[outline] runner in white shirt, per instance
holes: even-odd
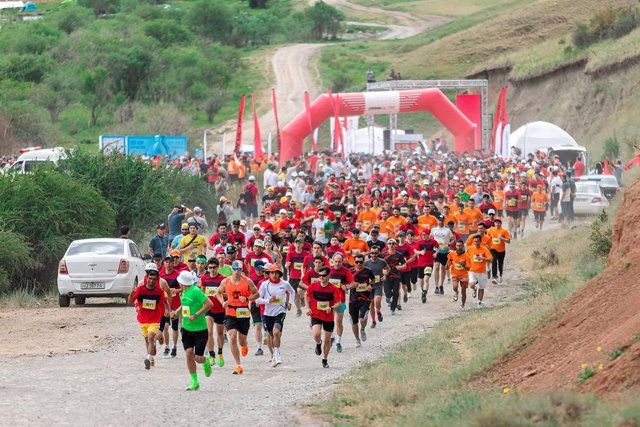
[[[259,290],[259,296],[255,304],[265,305],[263,318],[264,320],[264,326],[268,334],[267,342],[272,356],[272,366],[276,367],[282,363],[280,349],[281,337],[286,311],[291,309],[291,304],[289,301],[294,298],[295,294],[294,290],[288,282],[281,279],[283,272],[277,264],[272,264],[264,270],[269,274],[269,280],[262,283]]]
[[[430,237],[437,241],[439,245],[439,248],[434,259],[434,281],[436,289],[436,293],[443,295],[443,286],[446,275],[446,266],[448,259],[449,246],[452,242],[454,238],[453,232],[444,224],[444,216],[441,214],[437,216],[438,221],[438,225],[434,227],[431,231]]]

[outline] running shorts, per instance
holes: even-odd
[[[544,211],[534,211],[534,216],[535,220],[544,220],[546,212]]]
[[[528,208],[526,209],[520,209],[520,217],[526,218],[529,214],[529,210]]]
[[[419,267],[415,267],[411,269],[411,283],[416,284],[419,277],[420,271],[421,270],[423,270],[423,268]]]
[[[437,253],[435,257],[435,262],[443,265],[447,265],[446,264],[448,260],[448,253],[444,253],[438,252]]]
[[[383,286],[379,286],[377,287],[373,287],[372,291],[372,295],[375,296],[383,296]]]
[[[183,347],[186,351],[187,349],[194,348],[194,354],[197,356],[203,356],[208,338],[208,334],[207,330],[195,331],[189,331],[182,328],[181,332]]]
[[[262,316],[260,312],[260,307],[254,303],[252,303],[250,308],[251,318],[252,323],[254,326],[262,323]]]
[[[411,271],[400,272],[400,280],[401,284],[406,285],[408,286],[411,282]]]
[[[292,287],[295,290],[293,291],[297,291],[300,283],[301,279],[289,279],[289,282]]]
[[[486,288],[488,284],[487,272],[483,273],[469,272],[469,283],[477,283],[479,289],[486,289]]]
[[[280,331],[282,331],[284,322],[286,315],[284,312],[276,316],[264,316],[264,326],[267,332],[272,336],[274,327]]]
[[[157,323],[140,323],[140,327],[143,335],[146,339],[150,334],[157,334],[159,329],[159,324]]]
[[[519,219],[520,215],[520,211],[507,211],[506,213],[507,217],[515,219]]]
[[[458,276],[452,275],[451,278],[452,282],[457,283],[459,283],[462,288],[467,288],[469,283],[469,277],[467,276]]]
[[[429,266],[421,267],[419,270],[419,278],[423,278],[426,276],[432,276],[433,270],[433,265]]]
[[[169,324],[170,322],[170,317],[166,316],[162,316],[159,326],[159,331],[162,332],[164,331],[165,325]]]
[[[369,309],[370,305],[370,301],[358,301],[354,302],[349,302],[349,313],[351,317],[352,323],[354,325],[358,324],[359,319],[366,319]]]
[[[316,318],[312,317],[311,319],[311,323],[312,327],[315,325],[322,325],[322,329],[327,332],[331,332],[330,333],[334,331],[335,322],[333,321],[326,321]]]
[[[227,330],[235,329],[241,334],[246,336],[248,334],[250,327],[250,318],[241,318],[239,319],[234,316],[228,316],[228,314],[225,318],[225,325]]]
[[[215,313],[211,313],[210,311],[206,313],[206,316],[211,317],[213,320],[215,324],[224,324],[225,322],[225,313],[223,312]]]

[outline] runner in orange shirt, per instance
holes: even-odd
[[[392,209],[392,215],[387,219],[388,223],[392,226],[394,230],[394,234],[398,232],[402,226],[406,224],[406,218],[400,215],[400,208],[396,206],[395,205]]]
[[[487,262],[491,262],[493,258],[488,248],[481,245],[481,236],[477,233],[473,239],[473,244],[467,249],[467,253],[471,261],[471,265],[469,275],[469,282],[474,292],[473,296],[478,298],[478,308],[482,308],[483,304],[484,292],[488,284],[487,271]],[[479,288],[479,291],[475,288]]]
[[[531,198],[534,215],[535,224],[537,229],[542,230],[542,228],[549,200],[549,196],[543,191],[544,187],[543,185],[538,185],[535,192],[532,194]]]
[[[492,192],[493,202],[496,208],[496,214],[501,217],[503,214],[505,195],[502,183],[498,182],[500,183],[496,183],[496,189]]]
[[[388,220],[388,211],[382,210],[380,214],[382,219],[376,221],[373,225],[379,225],[379,232],[385,235],[386,238],[390,238],[395,236],[395,231],[392,224]]]
[[[465,241],[470,233],[470,228],[472,224],[473,219],[469,215],[464,212],[464,206],[461,202],[458,206],[458,211],[453,214],[456,225],[455,231],[459,234],[462,240]]]
[[[470,227],[470,233],[476,233],[478,224],[483,220],[483,215],[481,211],[475,205],[475,200],[471,199],[467,201],[467,206],[464,211],[472,220],[472,224]]]
[[[493,258],[492,263],[492,281],[495,285],[497,282],[502,283],[504,261],[506,252],[506,243],[510,243],[511,237],[509,232],[502,227],[502,218],[495,218],[495,226],[489,229],[487,233],[491,239],[490,250]]]
[[[478,225],[477,234],[470,235],[466,240],[465,245],[467,248],[473,246],[473,240],[476,235],[481,235],[481,245],[491,249],[491,238],[486,232],[486,228],[483,222]]]
[[[456,250],[449,253],[446,268],[450,270],[450,276],[453,284],[454,296],[454,301],[458,301],[458,285],[460,285],[461,291],[461,311],[465,311],[466,295],[466,291],[469,281],[469,275],[468,271],[471,265],[471,261],[466,252],[462,241],[456,241]]]
[[[342,246],[342,250],[343,249],[347,255],[347,259],[349,266],[354,266],[354,255],[363,255],[368,256],[369,251],[369,247],[366,241],[361,238],[360,230],[355,228],[350,231],[352,231],[353,237],[346,240]]]
[[[365,199],[364,203],[364,210],[358,214],[357,219],[358,221],[362,221],[363,225],[363,229],[368,233],[372,229],[373,225],[377,219],[378,216],[377,213],[371,210],[371,205],[370,201],[366,200]]]

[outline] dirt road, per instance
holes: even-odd
[[[289,314],[285,323],[282,351],[284,365],[271,369],[266,356],[254,356],[256,344],[250,340],[250,353],[244,362],[245,374],[239,377],[231,374],[234,366],[229,351],[225,346],[226,367],[214,367],[212,378],[205,378],[199,368],[201,390],[193,393],[183,391],[189,380],[181,345],[176,359],[158,358],[155,367],[148,371],[143,368],[144,348],[132,307],[94,303],[83,307],[34,309],[2,312],[0,320],[10,332],[0,349],[0,410],[3,415],[2,425],[108,425],[155,424],[172,425],[201,422],[215,422],[219,424],[270,425],[305,422],[294,406],[327,396],[336,380],[352,369],[368,361],[375,360],[407,339],[430,329],[442,318],[458,313],[458,304],[451,301],[452,292],[449,287],[445,296],[430,295],[427,305],[421,304],[417,292],[396,316],[390,316],[386,309],[383,323],[368,331],[368,339],[358,350],[345,317],[344,352],[339,354],[332,350],[329,360],[331,369],[323,369],[309,333],[307,318]],[[514,284],[520,283],[515,271],[509,271],[511,280],[501,285],[492,285],[486,296],[489,305],[501,304],[510,300],[522,290]]]

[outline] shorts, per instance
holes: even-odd
[[[546,212],[544,211],[534,211],[534,219],[537,220],[544,220]]]
[[[170,320],[170,317],[166,316],[162,316],[159,326],[159,330],[160,332],[164,332],[165,325],[169,324]]]
[[[335,312],[340,313],[344,313],[346,311],[347,307],[347,305],[343,302],[335,311]]]
[[[163,316],[161,319],[160,325],[159,327],[159,331],[164,332],[165,325],[169,324],[170,322],[171,326],[172,331],[178,331],[179,323],[179,317],[173,318]]]
[[[143,335],[146,339],[150,334],[157,334],[159,329],[159,324],[157,323],[140,323],[140,327]]]
[[[257,205],[243,205],[245,206],[241,209],[245,217],[252,217],[257,218],[258,216],[258,209]]]
[[[261,324],[262,322],[262,317],[259,306],[253,303],[252,304],[250,308],[251,318],[251,320],[253,325]]]
[[[322,329],[327,332],[331,332],[330,333],[334,331],[335,323],[334,321],[326,321],[316,318],[312,317],[311,319],[311,323],[312,327],[315,325],[322,325]]]
[[[427,266],[419,268],[418,275],[418,277],[422,279],[423,278],[426,276],[431,276],[433,271],[433,265],[429,266]]]
[[[411,273],[410,271],[400,272],[400,280],[403,285],[409,285],[411,281]]]
[[[226,315],[225,318],[225,325],[227,330],[235,329],[241,334],[246,336],[248,334],[250,327],[250,318],[241,318],[239,319],[234,316],[230,316]]]
[[[284,322],[287,313],[282,313],[275,316],[264,316],[264,326],[267,332],[272,336],[274,327],[280,331],[282,331]]]
[[[289,281],[290,284],[293,289],[297,292],[301,279],[296,279],[290,278]]]
[[[479,289],[486,289],[488,282],[487,273],[481,273],[469,272],[469,283],[477,283]]]
[[[422,267],[415,267],[411,269],[411,283],[417,283],[417,282],[419,275],[419,271],[424,269],[420,268]]]
[[[434,260],[435,263],[439,263],[445,266],[448,260],[448,253],[444,253],[438,252],[437,253]]]
[[[225,322],[225,314],[224,312],[212,313],[210,311],[205,314],[205,315],[212,318],[215,324],[224,324]]]
[[[529,215],[529,210],[528,208],[526,209],[520,209],[520,217],[525,218]]]
[[[451,278],[452,282],[457,283],[459,283],[462,288],[467,288],[469,283],[469,277],[467,276],[458,276],[452,275]]]
[[[516,220],[520,218],[520,211],[506,211],[506,213],[507,217],[511,218],[516,219]]]
[[[383,296],[383,286],[381,285],[379,286],[374,286],[372,290],[372,296]]]
[[[352,323],[354,325],[358,324],[359,319],[366,319],[368,314],[370,305],[370,301],[356,301],[349,303],[349,313],[351,317]]]
[[[552,210],[556,208],[558,206],[560,198],[560,193],[552,193],[551,196],[550,209]]]
[[[203,356],[207,342],[208,338],[207,330],[195,331],[189,331],[182,328],[181,332],[183,347],[185,351],[191,348],[194,348],[194,354],[197,356]]]

